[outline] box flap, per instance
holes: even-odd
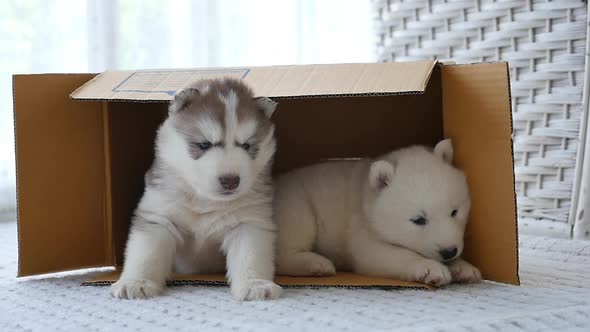
[[[17,171],[18,233],[19,252],[18,276],[26,276],[81,268],[113,265],[113,258],[109,251],[110,245],[105,223],[105,178],[102,105],[98,103],[82,103],[68,99],[68,93],[93,77],[93,74],[45,74],[41,75],[17,75],[13,77]]]
[[[364,276],[348,272],[340,272],[336,275],[327,277],[300,277],[278,276],[275,278],[275,282],[280,285],[288,288],[311,287],[344,287],[404,289],[410,289],[431,290],[435,287],[423,283],[402,281],[391,279]],[[227,285],[224,274],[196,275],[173,274],[167,281],[167,285],[206,285],[210,286]],[[110,285],[119,279],[120,272],[116,271],[99,275],[83,283],[82,286],[91,286]]]
[[[79,88],[71,94],[72,99],[85,100],[163,102],[170,100],[175,92],[200,79],[207,78],[230,77],[243,80],[252,87],[257,96],[277,97],[361,95],[380,95],[422,93],[426,86],[436,61],[422,61],[418,62],[390,63],[313,65],[236,68],[126,71],[108,71],[97,76]]]
[[[445,136],[453,140],[454,150],[454,163],[466,172],[472,197],[472,205],[469,222],[465,235],[465,258],[482,270],[485,279],[512,284],[519,284],[516,202],[513,167],[512,142],[511,104],[508,67],[508,63],[482,63],[478,64],[447,66],[442,66],[443,96],[443,112]]]

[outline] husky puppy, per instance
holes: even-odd
[[[110,289],[114,297],[131,299],[152,297],[162,293],[167,278],[173,269],[180,273],[218,273],[226,271],[233,295],[240,300],[272,299],[280,296],[281,288],[272,281],[274,276],[274,244],[276,229],[272,219],[272,193],[270,173],[272,158],[275,151],[274,126],[269,119],[275,104],[267,98],[253,99],[253,92],[239,80],[203,80],[177,94],[169,107],[169,116],[159,128],[155,144],[155,159],[145,178],[146,187],[133,218],[125,254],[125,262],[121,277]]]
[[[467,182],[463,173],[452,166],[453,150],[450,139],[438,143],[433,151],[421,146],[408,147],[387,154],[375,160],[343,161],[320,164],[303,168],[281,176],[275,184],[275,214],[279,229],[277,245],[277,274],[297,276],[310,276],[333,275],[338,270],[351,270],[361,274],[411,281],[419,281],[438,286],[446,285],[453,280],[460,282],[475,282],[482,279],[478,269],[460,258],[463,248],[463,236],[470,208],[470,199]]]

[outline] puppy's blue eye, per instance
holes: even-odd
[[[205,151],[211,148],[212,147],[212,143],[208,142],[201,142],[196,144],[200,150]]]
[[[451,217],[455,217],[457,214],[458,212],[455,208],[453,211],[452,209],[451,216]]]
[[[423,226],[424,225],[428,222],[427,221],[424,217],[420,216],[418,216],[410,220],[412,222],[417,225]]]
[[[251,145],[247,143],[244,143],[240,145],[242,149],[245,149],[243,150],[248,151],[251,147]]]

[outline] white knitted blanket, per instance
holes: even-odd
[[[14,278],[17,263],[16,226],[13,222],[0,223],[0,331],[51,331],[55,330],[78,331],[120,331],[129,330],[152,331],[160,330],[173,331],[217,330],[240,331],[423,331],[575,331],[590,331],[590,242],[584,242],[526,237],[521,238],[521,274],[522,286],[516,287],[487,282],[470,286],[451,286],[437,291],[333,289],[288,289],[279,301],[239,303],[231,297],[226,287],[183,286],[170,288],[164,296],[152,300],[136,301],[115,300],[109,296],[107,287],[82,287],[78,285],[89,275],[70,274],[41,278],[18,280]]]

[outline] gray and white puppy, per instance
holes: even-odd
[[[169,116],[159,128],[155,144],[155,160],[146,175],[146,188],[133,218],[126,250],[124,267],[121,277],[110,289],[114,297],[131,299],[152,297],[161,293],[164,289],[166,279],[173,270],[180,273],[218,273],[226,271],[233,295],[240,300],[272,299],[280,296],[281,288],[272,281],[274,276],[274,245],[276,229],[272,219],[272,190],[270,174],[272,160],[275,150],[274,126],[269,119],[275,106],[273,102],[265,98],[254,99],[252,90],[239,81],[231,79],[201,81],[177,94],[169,107]]]

